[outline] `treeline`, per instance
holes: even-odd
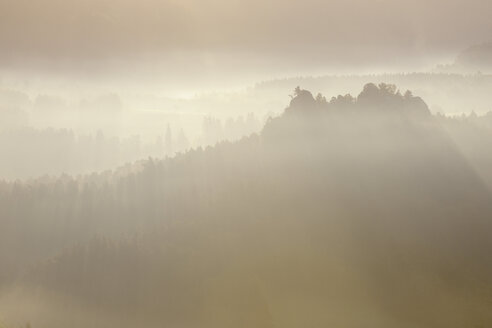
[[[263,82],[256,85],[251,91],[251,97],[262,99],[277,100],[287,89],[291,89],[300,84],[310,90],[317,91],[319,90],[329,94],[341,94],[357,92],[361,85],[373,82],[378,84],[383,82],[396,85],[403,89],[408,89],[417,93],[424,99],[434,113],[439,112],[447,114],[455,114],[474,110],[478,113],[484,113],[491,110],[492,96],[489,91],[492,86],[492,74],[482,74],[473,70],[470,74],[462,74],[431,72],[425,72],[385,74],[370,74],[364,75],[356,74],[300,77],[281,79]]]
[[[201,143],[202,146],[214,145],[218,142],[227,140],[230,141],[235,141],[252,134],[260,132],[262,125],[259,119],[255,115],[254,113],[249,113],[246,117],[240,116],[235,119],[233,118],[229,118],[224,121],[210,116],[205,117],[203,121]]]
[[[44,178],[26,182],[0,182],[0,259],[1,267],[0,309],[12,309],[11,303],[27,304],[20,320],[30,320],[35,327],[133,326],[260,327],[298,327],[302,325],[374,326],[391,327],[396,325],[445,327],[486,326],[492,324],[492,262],[488,252],[492,245],[492,202],[491,187],[476,168],[492,167],[490,126],[487,118],[448,118],[431,115],[423,100],[393,86],[368,84],[357,97],[348,95],[328,99],[297,87],[283,116],[269,120],[261,133],[212,147],[194,149],[173,158],[148,160],[116,170],[76,177]],[[18,314],[3,310],[3,315],[15,322]]]
[[[144,140],[139,134],[129,137],[105,136],[101,130],[94,134],[78,134],[70,129],[37,129],[30,127],[21,127],[0,129],[0,176],[9,180],[35,178],[45,175],[53,175],[58,176],[64,174],[75,175],[107,170],[148,157],[158,158],[171,157],[178,153],[183,153],[193,147],[213,145],[219,141],[230,140],[237,140],[244,136],[250,135],[259,131],[261,124],[254,114],[249,114],[245,119],[241,116],[224,120],[208,116],[203,119],[201,136],[194,140],[190,140],[183,129],[172,129],[169,125],[162,129],[162,134],[158,136],[152,141]]]

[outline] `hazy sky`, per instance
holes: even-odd
[[[273,0],[0,0],[0,68],[4,71],[39,71],[84,74],[88,76],[123,75],[129,74],[134,78],[155,78],[155,73],[201,82],[213,76],[237,78],[316,73],[319,68],[347,67],[416,67],[429,65],[438,58],[452,57],[456,52],[469,45],[492,40],[492,0],[305,0],[301,1]]]

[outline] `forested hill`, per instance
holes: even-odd
[[[424,101],[408,92],[401,94],[394,86],[367,84],[358,96],[339,96],[330,100],[297,87],[283,115],[269,120],[260,135],[253,135],[234,143],[222,143],[206,149],[193,150],[171,159],[143,161],[139,170],[23,182],[0,184],[0,283],[0,315],[13,321],[27,319],[37,327],[110,327],[159,326],[220,327],[291,327],[310,326],[365,327],[486,327],[492,324],[492,259],[489,253],[492,246],[492,197],[486,168],[491,166],[492,132],[488,118],[450,119],[431,115]],[[9,304],[27,303],[22,315]]]
[[[471,70],[478,70],[484,72],[490,72],[492,67],[492,42],[488,42],[470,47],[460,53],[455,63],[459,68],[465,68]]]

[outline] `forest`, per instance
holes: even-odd
[[[262,128],[252,116],[247,127],[230,142],[216,136],[203,146],[187,147],[170,157],[159,154],[111,169],[78,175],[54,174],[23,180],[5,179],[0,184],[0,320],[14,327],[293,327],[488,327],[492,325],[492,265],[490,232],[492,227],[492,113],[451,116],[432,113],[425,101],[410,91],[401,91],[393,84],[367,83],[357,95],[325,96],[297,87],[283,113],[268,118]]]

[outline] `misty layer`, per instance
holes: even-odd
[[[364,50],[360,52],[341,51],[336,53],[339,57],[355,56],[358,61],[365,61],[369,55],[374,59],[380,58],[380,52],[370,51],[375,45],[387,48],[399,48],[398,53],[403,56],[424,50],[447,49],[490,37],[490,3],[478,0],[390,1],[373,0],[331,1],[308,0],[303,2],[274,0],[267,3],[263,1],[187,0],[182,1],[132,0],[119,1],[111,0],[69,0],[65,1],[47,0],[35,2],[25,0],[5,1],[0,2],[0,43],[10,50],[0,53],[0,63],[11,64],[17,60],[20,68],[29,59],[42,68],[45,64],[63,60],[71,67],[80,67],[88,59],[125,58],[147,53],[163,54],[167,51],[187,49],[202,52],[220,50],[241,49],[265,55],[272,52],[286,56],[285,49],[296,49],[300,47],[314,56],[321,50],[323,56],[331,56],[335,47],[354,47]],[[394,52],[386,51],[385,61]]]
[[[484,124],[490,121],[492,97],[492,76],[487,74],[412,73],[408,74],[360,75],[303,77],[265,81],[241,92],[223,92],[200,95],[187,99],[162,97],[157,89],[141,95],[136,91],[130,93],[121,89],[121,85],[115,84],[110,94],[95,87],[84,89],[56,86],[45,90],[38,84],[31,89],[13,85],[9,88],[0,87],[0,166],[0,177],[10,179],[39,177],[44,175],[79,174],[110,169],[148,157],[172,156],[176,153],[226,140],[233,141],[260,131],[267,117],[278,115],[285,103],[286,91],[298,85],[302,85],[311,90],[322,90],[324,94],[342,94],[359,92],[360,86],[372,81],[381,82],[385,81],[413,91],[425,99],[432,112],[453,115],[475,111]],[[95,94],[86,97],[84,93]],[[77,84],[73,81],[67,85]]]
[[[302,326],[367,327],[486,327],[492,324],[492,261],[489,253],[492,243],[491,150],[492,137],[490,117],[451,118],[432,115],[424,101],[408,92],[401,94],[394,86],[367,84],[358,96],[338,96],[329,100],[297,87],[284,114],[269,120],[261,132],[234,142],[222,142],[213,147],[195,149],[164,160],[151,159],[119,170],[73,178],[69,176],[0,184],[0,316],[10,324],[30,324],[34,327],[163,327],[298,327]]]

